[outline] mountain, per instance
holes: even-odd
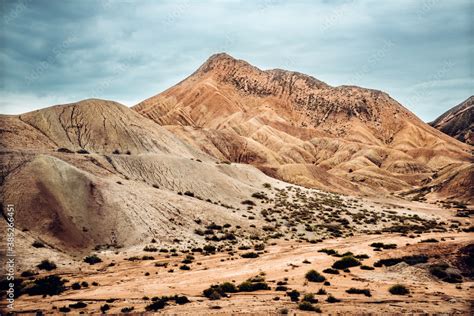
[[[451,138],[426,124],[384,92],[352,86],[333,87],[308,75],[277,69],[263,71],[242,60],[238,60],[226,54],[217,54],[212,56],[193,74],[173,87],[136,105],[134,110],[165,127],[184,141],[220,160],[252,164],[270,176],[292,183],[332,191],[354,194],[373,194],[401,192],[426,185],[433,180],[433,175],[447,166],[457,166],[449,169],[454,174],[467,167],[472,172],[470,147]],[[448,196],[470,198],[465,192],[452,192],[447,188]]]
[[[474,145],[474,96],[471,97],[447,111],[430,124],[432,126],[448,135],[468,144]]]

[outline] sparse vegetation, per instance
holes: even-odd
[[[54,275],[50,275],[45,277],[35,280],[32,285],[24,289],[24,292],[32,296],[37,295],[48,295],[52,296],[54,295],[58,295],[66,290],[66,288],[64,285],[65,281],[58,276]]]

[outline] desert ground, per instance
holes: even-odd
[[[437,225],[427,230],[398,233],[388,233],[381,230],[382,226],[374,226],[371,233],[354,232],[352,237],[329,237],[316,241],[295,237],[290,231],[286,236],[241,242],[211,252],[155,243],[151,249],[136,247],[124,250],[106,250],[95,252],[102,261],[92,265],[71,257],[61,258],[56,269],[49,271],[35,269],[33,280],[54,274],[66,280],[64,293],[51,296],[23,295],[16,299],[15,305],[17,313],[58,313],[62,312],[96,314],[103,312],[120,313],[129,309],[131,313],[151,311],[148,307],[162,297],[185,296],[188,300],[183,304],[177,304],[171,300],[155,311],[168,315],[249,314],[302,314],[315,312],[299,310],[299,302],[293,302],[288,293],[296,289],[300,294],[299,301],[303,300],[306,294],[314,294],[312,306],[318,306],[323,314],[348,313],[352,314],[385,313],[442,313],[467,315],[472,313],[473,295],[472,265],[468,268],[460,257],[472,259],[472,219],[456,217],[456,210],[422,203],[392,199],[380,199],[375,201],[363,199],[359,206],[380,211],[396,204],[401,206],[394,208],[393,215],[402,216],[416,214],[422,219],[437,221]],[[269,289],[231,293],[217,299],[209,299],[202,292],[211,286],[228,282],[238,285],[251,278],[268,285]],[[322,272],[349,251],[355,256],[367,255],[367,259],[360,259],[361,264],[344,271],[340,270],[335,274]],[[448,264],[450,272],[471,275],[456,283],[444,282],[429,271],[434,265]],[[370,270],[361,269],[362,265],[371,267],[381,259],[426,255],[426,262],[418,263],[412,265],[402,262],[389,266],[380,266]],[[325,282],[309,282],[304,275],[313,268],[325,277]],[[393,295],[388,289],[395,284],[404,284],[411,292],[406,295]],[[370,290],[370,296],[346,293],[351,288]],[[395,249],[373,248],[372,243],[395,244]],[[258,253],[257,258],[242,258],[242,253]],[[336,250],[336,255],[330,255],[321,249]],[[330,295],[340,301],[328,302]],[[325,294],[316,294],[324,288]],[[181,269],[185,264],[190,270]],[[38,247],[38,252],[46,250]]]

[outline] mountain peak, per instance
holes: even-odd
[[[196,73],[201,73],[203,74],[215,71],[216,72],[222,72],[227,73],[237,68],[244,67],[250,67],[256,70],[260,71],[258,68],[254,67],[245,61],[237,59],[228,54],[224,52],[214,54],[208,58],[206,62],[198,69]]]

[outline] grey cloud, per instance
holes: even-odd
[[[3,25],[0,40],[3,44],[0,56],[3,76],[0,87],[2,113],[19,113],[49,105],[92,97],[111,99],[130,105],[162,91],[188,76],[213,53],[224,51],[264,69],[279,68],[294,70],[309,74],[332,85],[352,84],[384,90],[425,120],[430,120],[472,94],[472,33],[469,29],[469,0],[462,0],[447,2],[438,0],[362,1],[295,1],[263,0],[258,2],[241,0],[173,1],[86,0],[44,1],[21,0],[16,2],[2,0]],[[446,61],[452,61],[453,65],[439,77],[434,76]]]

